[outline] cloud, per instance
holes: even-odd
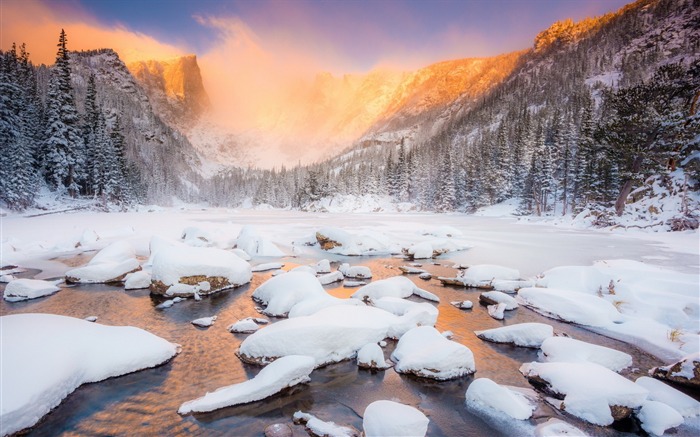
[[[54,64],[56,53],[56,45],[61,28],[66,30],[69,50],[83,50],[103,48],[111,48],[117,51],[125,62],[140,60],[169,58],[185,54],[189,51],[185,48],[163,43],[148,35],[133,31],[122,25],[104,25],[83,11],[73,3],[59,3],[49,4],[36,0],[2,0],[0,46],[4,50],[9,49],[12,43],[26,43],[32,61],[37,64]]]

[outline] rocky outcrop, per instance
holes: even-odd
[[[696,388],[700,388],[700,353],[696,353],[668,366],[658,367],[651,369],[649,373],[655,378],[674,382],[680,384]]]

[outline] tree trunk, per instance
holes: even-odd
[[[633,180],[631,176],[624,183],[619,194],[615,204],[616,215],[621,216],[624,210],[625,205],[628,197],[632,189]],[[636,157],[633,163],[631,171],[633,175],[637,174],[640,170],[644,158],[641,155]]]

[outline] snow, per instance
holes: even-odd
[[[497,265],[483,264],[474,265],[463,271],[462,277],[466,282],[473,283],[490,282],[494,280],[518,280],[520,277],[520,273],[518,270]]]
[[[426,272],[419,274],[419,278],[426,281],[432,279],[432,275],[430,273]]]
[[[368,343],[361,348],[357,353],[357,365],[362,368],[379,369],[386,369],[392,366],[386,362],[382,349],[377,343]]]
[[[504,293],[497,291],[491,291],[487,292],[481,293],[480,297],[480,301],[485,301],[492,305],[494,301],[497,305],[498,304],[502,303],[506,305],[504,309],[509,311],[515,309],[519,306],[514,298]]]
[[[343,229],[332,227],[323,227],[316,232],[316,238],[320,245],[322,241],[328,241],[327,245],[323,249],[330,253],[348,256],[375,255],[388,254],[388,250],[387,245],[379,241],[383,237],[364,234],[355,234],[348,232]]]
[[[8,301],[13,302],[33,299],[50,295],[61,290],[53,282],[31,279],[14,279],[7,284],[3,294],[3,298]]]
[[[597,364],[584,362],[578,363],[533,363],[522,364],[519,371],[526,377],[538,377],[549,383],[554,391],[564,396],[564,404],[567,412],[581,419],[597,425],[609,425],[613,423],[613,418],[609,406],[623,406],[631,408],[639,408],[647,399],[648,391],[642,387],[606,368]]]
[[[261,303],[266,306],[263,312],[264,314],[277,317],[286,316],[295,305],[306,299],[316,298],[328,296],[327,294],[315,276],[306,272],[294,271],[278,276],[272,277],[258,287],[254,292],[252,296],[254,300]]]
[[[640,377],[635,382],[649,391],[649,400],[661,402],[673,408],[684,417],[691,418],[700,415],[700,402],[680,391],[658,380],[648,377]]]
[[[35,424],[80,385],[104,380],[161,364],[177,354],[177,346],[138,328],[107,326],[69,317],[46,314],[20,314],[0,317],[2,328],[0,346],[0,397],[3,401],[0,416],[3,434],[11,434]]]
[[[590,362],[598,364],[607,368],[613,371],[618,372],[632,365],[632,357],[625,353],[609,348],[584,342],[576,339],[564,337],[552,337],[545,340],[541,346],[541,356],[543,361],[548,362]]]
[[[126,274],[134,271],[140,268],[140,264],[135,257],[135,250],[127,241],[118,241],[106,247],[99,252],[90,260],[86,266],[80,267],[67,271],[65,275],[68,282],[89,283],[94,283],[117,282],[122,280]]]
[[[324,274],[331,273],[331,269],[330,262],[328,259],[323,259],[319,261],[318,261],[314,267],[315,269],[317,274]]]
[[[313,371],[315,362],[313,358],[306,356],[290,355],[278,359],[261,370],[253,379],[217,389],[197,399],[183,403],[178,410],[178,414],[187,414],[195,412],[207,412],[226,407],[258,401],[271,396],[289,387],[309,381],[309,375]]]
[[[322,309],[312,315],[286,319],[259,330],[247,338],[241,343],[238,354],[245,362],[266,362],[279,357],[289,355],[306,355],[315,357],[318,366],[353,358],[358,350],[368,343],[378,342],[387,337],[398,337],[415,326],[424,324],[430,320],[430,315],[423,312],[412,312],[400,317],[379,309],[363,305],[357,306],[338,305]]]
[[[343,286],[346,287],[350,288],[355,287],[359,287],[363,286],[367,284],[367,282],[363,281],[350,280],[346,280],[343,282]]]
[[[192,324],[199,327],[209,327],[213,325],[217,318],[217,316],[212,316],[208,317],[205,317],[196,319],[191,321]]]
[[[570,322],[591,326],[604,326],[623,320],[622,316],[610,302],[596,296],[563,289],[541,288],[524,288],[519,290],[517,295],[524,305],[551,317]]]
[[[293,416],[294,423],[302,423],[309,430],[311,435],[318,436],[347,437],[356,437],[359,432],[355,429],[351,427],[346,427],[338,425],[330,421],[323,421],[319,419],[311,414],[300,411],[296,411]]]
[[[551,418],[546,422],[538,424],[534,432],[535,437],[587,437],[587,434],[575,427],[557,418]]]
[[[144,289],[149,287],[151,283],[151,273],[141,270],[136,272],[130,273],[126,276],[124,284],[125,290]]]
[[[439,238],[441,239],[434,239],[414,244],[403,251],[414,259],[430,259],[440,255],[469,249],[472,246],[450,239]]]
[[[505,311],[507,308],[507,303],[500,303],[495,305],[488,305],[487,308],[488,315],[497,320],[504,320]]]
[[[363,421],[363,429],[366,437],[417,437],[426,435],[429,422],[429,419],[421,412],[415,408],[396,402],[385,400],[378,400],[368,405],[364,412]]]
[[[651,400],[648,400],[642,404],[640,411],[637,413],[637,417],[640,421],[643,430],[653,435],[663,435],[666,430],[683,424],[684,420],[682,416],[673,408],[663,403]]]
[[[227,330],[232,333],[250,333],[254,332],[258,330],[260,324],[265,324],[268,322],[263,319],[260,319],[249,317],[248,318],[242,319],[228,326]]]
[[[553,337],[553,329],[551,325],[540,323],[521,323],[487,330],[475,331],[475,333],[480,339],[498,343],[506,343],[513,344],[517,346],[537,348],[541,346],[545,341]]]
[[[276,270],[281,269],[284,265],[283,263],[273,262],[271,263],[264,263],[256,265],[251,268],[252,272],[262,272],[272,270]]]
[[[229,283],[222,288],[239,286],[250,282],[252,274],[250,265],[232,253],[221,249],[178,246],[174,246],[164,250],[158,250],[153,257],[152,274],[152,281],[159,281],[168,286],[177,284],[181,278],[190,276],[221,277]],[[214,292],[219,290],[210,290]]]
[[[407,252],[410,255],[415,259],[431,259],[433,256],[433,248],[431,242],[425,242],[417,244],[410,247]]]
[[[369,268],[365,266],[351,266],[346,263],[344,263],[339,266],[338,270],[346,277],[356,279],[368,279],[372,278],[372,274]]]
[[[464,300],[466,301],[456,301],[450,302],[450,304],[460,309],[472,309],[473,307],[473,302],[469,300]]]
[[[343,281],[344,277],[343,273],[337,271],[335,272],[329,273],[322,275],[318,277],[318,281],[323,285],[328,285],[336,282]]]
[[[530,418],[536,407],[523,395],[506,387],[502,386],[487,378],[477,378],[469,386],[466,392],[466,402],[467,406],[471,406],[475,405],[483,407],[487,407],[506,414],[511,417],[518,420],[525,420]]]
[[[258,256],[263,257],[281,257],[286,255],[274,243],[260,235],[256,229],[252,226],[246,225],[241,230],[236,241],[236,248],[241,249],[250,256],[254,257]]]
[[[476,369],[473,354],[469,348],[463,345],[447,339],[437,330],[430,326],[419,326],[408,331],[401,337],[391,357],[396,363],[395,370],[400,373],[408,373],[427,378],[446,380],[455,378],[474,373]]]
[[[414,294],[428,300],[439,302],[439,297],[418,287],[409,279],[403,276],[393,277],[373,282],[358,289],[351,297],[357,299],[370,299],[375,300],[384,297],[406,298]]]
[[[414,302],[406,299],[391,297],[384,297],[377,299],[371,299],[369,302],[371,305],[396,315],[401,316],[413,311],[423,311],[430,315],[432,321],[429,325],[434,325],[437,320],[439,312],[437,308],[430,303],[420,302]]]
[[[240,258],[245,261],[249,261],[251,260],[251,256],[247,254],[244,250],[237,248],[235,248],[230,251]]]

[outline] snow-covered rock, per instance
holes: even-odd
[[[351,280],[347,280],[347,279],[343,281],[343,286],[348,288],[359,287],[366,285],[367,285],[367,282],[363,281]]]
[[[364,266],[351,266],[346,263],[344,263],[339,266],[338,270],[346,277],[354,279],[372,279],[372,272],[368,267]]]
[[[478,378],[471,383],[466,392],[465,399],[467,406],[476,406],[487,407],[507,415],[518,420],[525,420],[530,418],[536,406],[532,403],[523,395],[504,386],[498,384],[487,378]]]
[[[318,281],[323,285],[328,285],[337,282],[343,281],[344,279],[344,275],[340,271],[336,271],[336,272],[329,273],[322,275],[318,277]]]
[[[16,279],[9,282],[6,286],[3,295],[4,299],[11,302],[33,299],[50,295],[61,290],[53,282],[31,279]]]
[[[322,259],[315,264],[314,268],[317,274],[326,274],[331,273],[331,268],[330,261],[327,259]]]
[[[176,355],[178,346],[136,327],[121,327],[101,325],[69,317],[46,314],[20,314],[0,317],[0,381],[0,397],[3,401],[0,417],[3,434],[11,434],[34,425],[80,385],[104,380],[161,364]]]
[[[480,303],[487,306],[490,305],[497,305],[501,303],[506,304],[505,310],[512,310],[517,309],[518,305],[514,298],[502,292],[496,291],[488,291],[480,294],[479,299]]]
[[[523,288],[518,291],[518,296],[522,304],[539,312],[549,317],[565,321],[591,326],[603,326],[613,323],[622,321],[622,316],[610,302],[596,296],[562,289],[540,288]]]
[[[313,357],[294,355],[290,355],[278,359],[261,370],[253,379],[221,388],[207,394],[200,398],[183,403],[178,410],[178,414],[186,414],[196,412],[207,412],[230,406],[248,403],[264,399],[292,386],[309,381],[309,375],[313,371],[315,363]]]
[[[164,294],[169,287],[176,284],[197,285],[203,282],[207,282],[211,285],[208,291],[203,290],[197,291],[201,295],[210,294],[224,289],[241,286],[251,281],[252,275],[251,267],[248,263],[232,253],[224,250],[212,248],[189,247],[183,245],[170,247],[166,250],[158,250],[153,257],[151,292],[158,294]]]
[[[393,277],[373,282],[358,289],[351,297],[357,299],[370,299],[375,300],[384,297],[406,298],[414,294],[418,296],[432,301],[439,302],[439,297],[425,290],[420,289],[409,279],[403,276]]]
[[[459,242],[449,238],[441,238],[417,243],[407,248],[403,249],[403,253],[410,259],[430,259],[444,254],[469,249],[470,246]]]
[[[700,353],[696,353],[690,355],[671,365],[654,368],[650,370],[650,374],[656,378],[672,381],[677,383],[694,387],[700,387]]]
[[[372,236],[352,234],[342,229],[329,227],[325,227],[318,230],[315,235],[317,241],[322,249],[328,252],[348,256],[353,256],[383,254],[388,254],[386,245]]]
[[[463,301],[453,301],[449,303],[459,309],[472,309],[473,307],[473,302],[469,300],[465,300]]]
[[[550,418],[547,422],[541,423],[537,425],[534,431],[535,437],[588,437],[588,435],[584,432],[570,424],[556,418]]]
[[[249,317],[240,320],[228,326],[227,330],[232,333],[253,333],[259,329],[259,325],[267,323],[267,320]]]
[[[325,295],[306,298],[296,303],[290,310],[288,314],[289,318],[299,317],[312,315],[322,309],[334,306],[350,305],[359,306],[364,306],[364,303],[355,299],[345,299],[337,298],[326,293]]]
[[[463,345],[447,339],[436,329],[430,326],[419,326],[405,333],[400,339],[391,357],[396,363],[395,370],[400,373],[409,373],[417,376],[441,380],[451,379],[474,373],[476,369],[473,354],[469,348]]]
[[[149,272],[141,270],[136,272],[130,273],[126,275],[124,284],[125,290],[144,289],[150,287],[151,281],[151,275]]]
[[[629,416],[633,409],[639,408],[647,400],[648,391],[644,388],[608,369],[595,363],[582,362],[578,363],[540,363],[534,362],[523,364],[520,368],[520,372],[535,386],[544,390],[548,394],[558,399],[562,399],[565,410],[569,413],[584,420],[597,425],[610,425],[615,421]],[[612,416],[614,407],[616,417]]]
[[[352,426],[342,426],[330,421],[323,421],[311,414],[298,411],[293,414],[293,420],[295,424],[303,424],[310,435],[315,436],[349,437],[360,437],[360,432]]]
[[[618,372],[632,365],[632,357],[628,354],[609,348],[566,337],[552,337],[545,340],[541,346],[541,357],[544,362],[590,362],[598,364],[607,368],[613,371]]]
[[[386,362],[382,349],[377,343],[368,343],[357,352],[357,363],[360,368],[371,369],[386,369],[392,366]]]
[[[475,331],[476,336],[483,340],[499,343],[513,344],[517,346],[536,348],[540,347],[545,340],[553,337],[553,329],[551,325],[540,323],[521,323],[487,330]]]
[[[664,403],[650,400],[643,403],[637,415],[643,430],[653,435],[663,435],[666,430],[676,427],[684,423],[683,417],[676,410]]]
[[[273,243],[259,234],[253,226],[246,225],[241,230],[236,241],[236,248],[243,250],[250,256],[273,257],[282,257],[286,255]]]
[[[407,249],[407,253],[411,258],[416,259],[429,259],[433,258],[433,248],[431,242],[424,242],[415,244]]]
[[[380,400],[369,404],[365,410],[363,418],[363,429],[366,437],[418,437],[426,435],[429,422],[429,419],[421,412],[415,408],[395,402],[386,400]]]
[[[285,265],[282,263],[277,262],[274,262],[270,263],[265,263],[256,265],[251,268],[252,272],[263,272],[271,270],[276,270],[280,269]]]
[[[500,303],[493,305],[488,305],[487,308],[488,315],[497,320],[503,320],[505,315],[505,311],[507,308],[507,303]]]
[[[104,248],[99,252],[84,266],[69,270],[65,273],[66,282],[73,283],[102,283],[121,282],[127,274],[140,269],[140,265],[135,256],[134,248],[127,241],[117,241]]]
[[[253,300],[267,306],[262,313],[270,316],[281,317],[288,315],[291,309],[298,303],[304,300],[329,296],[315,276],[306,272],[294,271],[278,276],[272,277],[259,286],[252,295]]]
[[[417,267],[411,266],[399,266],[398,268],[405,274],[422,274],[427,272],[423,269]]]
[[[231,252],[240,258],[245,261],[250,261],[251,257],[248,253],[243,250],[238,248],[235,248],[231,250]]]
[[[382,309],[398,316],[404,315],[410,312],[422,311],[431,316],[429,325],[433,325],[436,323],[439,312],[437,307],[429,303],[423,302],[415,302],[405,299],[390,297],[384,297],[382,298],[369,300],[369,303],[374,306]]]
[[[640,377],[635,382],[649,391],[649,400],[661,402],[673,408],[677,411],[684,417],[691,418],[700,415],[700,402],[680,391],[658,380],[648,377]]]
[[[428,281],[428,280],[432,279],[432,274],[431,274],[427,272],[423,272],[425,273],[420,273],[419,276],[420,279]]]
[[[506,293],[512,294],[516,293],[519,289],[524,288],[532,287],[536,284],[532,281],[524,280],[494,280],[490,283],[494,290]]]
[[[95,322],[99,319],[98,318],[97,316],[87,316],[89,317],[85,317],[84,320],[90,322]]]
[[[509,288],[517,286],[520,275],[519,271],[514,269],[496,265],[482,264],[484,265],[475,265],[460,271],[456,277],[452,278],[439,278],[443,283],[451,285],[460,285],[473,288],[493,289],[496,282],[500,283],[505,291],[509,291]]]
[[[217,316],[211,316],[209,317],[205,317],[196,319],[191,321],[192,324],[196,326],[203,327],[209,327],[213,325],[217,318]]]

